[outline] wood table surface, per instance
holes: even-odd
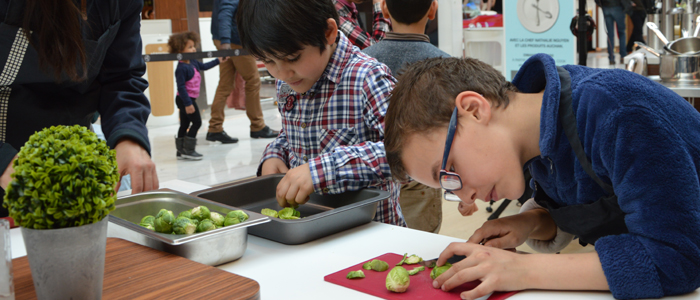
[[[114,238],[107,238],[105,265],[105,274],[103,282],[103,299],[173,299],[177,298],[198,299],[260,299],[260,285],[254,280],[189,260],[185,258],[146,247],[125,240]],[[16,299],[36,299],[32,277],[27,256],[12,259],[15,294]]]

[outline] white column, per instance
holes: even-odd
[[[438,0],[438,30],[439,48],[454,57],[463,57],[462,13],[462,4],[461,0]]]

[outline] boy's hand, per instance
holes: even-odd
[[[191,114],[195,113],[195,109],[193,104],[190,105],[185,107],[186,112],[187,114]]]
[[[478,211],[478,207],[477,207],[476,203],[468,204],[466,204],[462,201],[459,202],[458,208],[459,212],[464,216],[469,216]]]
[[[278,158],[271,158],[264,161],[262,166],[261,169],[261,175],[266,175],[284,173],[288,172],[289,170],[284,161]]]
[[[468,243],[478,244],[484,241],[483,245],[485,246],[503,249],[510,248],[514,248],[524,243],[535,229],[537,225],[537,218],[533,217],[534,209],[518,214],[485,222],[481,228],[477,229],[467,242]]]
[[[290,170],[282,179],[277,186],[277,199],[278,203],[281,207],[301,205],[307,202],[310,194],[314,191],[312,178],[308,163],[306,163]]]
[[[520,290],[528,288],[527,280],[532,268],[527,266],[528,255],[518,254],[513,252],[475,244],[456,242],[449,245],[440,255],[436,265],[441,266],[453,255],[465,255],[465,259],[456,263],[433,281],[433,287],[448,291],[465,283],[477,280],[482,282],[474,289],[460,293],[461,299],[475,299],[486,295],[494,291],[507,291]]]

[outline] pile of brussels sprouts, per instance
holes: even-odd
[[[230,211],[225,217],[216,212],[212,212],[205,206],[199,206],[179,213],[176,218],[171,210],[161,209],[155,217],[150,215],[143,217],[139,225],[159,233],[174,234],[190,234],[208,231],[223,227],[240,223],[246,221],[249,217],[246,213],[241,210]]]
[[[404,264],[408,265],[417,264],[423,261],[421,257],[414,255],[408,256],[406,252],[403,257],[403,259],[386,275],[386,289],[392,292],[403,293],[408,289],[410,282],[409,276],[415,275],[425,270],[424,266],[416,267],[409,271],[400,265]],[[389,269],[389,265],[385,261],[374,259],[363,264],[362,268],[366,270],[372,270],[378,272],[383,272]],[[433,280],[451,267],[451,263],[446,263],[443,266],[437,267],[432,263],[430,276]],[[365,278],[364,272],[360,270],[349,272],[346,277],[348,279],[358,279]]]

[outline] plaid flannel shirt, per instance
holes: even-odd
[[[290,169],[308,162],[315,192],[323,194],[336,194],[370,187],[390,191],[390,197],[378,204],[375,221],[407,227],[399,203],[400,186],[391,176],[383,142],[384,132],[384,117],[388,106],[390,93],[396,81],[386,66],[361,52],[359,48],[352,46],[344,35],[339,31],[338,44],[322,76],[307,92],[300,94],[295,92],[281,80],[277,80],[278,108],[282,117],[282,128],[278,137],[266,147],[258,171],[259,175],[263,161],[272,158],[278,158],[284,161]]]
[[[386,33],[391,31],[391,21],[384,17],[379,3],[373,3],[373,14],[374,18],[373,27],[373,34],[365,32],[361,27],[358,20],[358,12],[355,6],[351,7],[346,5],[340,1],[334,0],[335,7],[339,14],[339,30],[344,33],[350,42],[361,49],[364,49],[380,41],[384,38]]]

